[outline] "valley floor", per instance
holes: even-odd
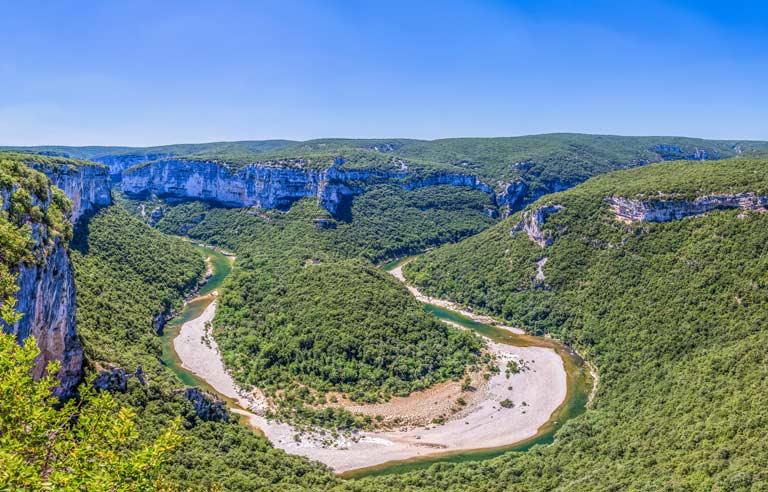
[[[567,378],[562,359],[554,350],[541,347],[520,347],[488,341],[488,351],[497,356],[500,372],[486,381],[474,378],[475,390],[462,392],[459,383],[448,383],[382,404],[374,405],[345,404],[349,410],[374,415],[380,414],[390,418],[396,413],[402,416],[402,427],[396,430],[369,431],[356,433],[350,436],[332,436],[328,433],[300,433],[290,425],[269,420],[261,416],[268,409],[266,400],[257,392],[249,393],[238,387],[224,367],[215,340],[206,331],[206,326],[213,318],[216,308],[215,291],[210,297],[210,303],[200,316],[185,323],[174,341],[174,347],[184,368],[194,373],[216,391],[239,406],[232,410],[246,418],[251,426],[257,428],[278,448],[322,462],[337,472],[342,472],[397,461],[444,453],[508,446],[534,436],[564,401],[567,394]],[[412,293],[420,300],[455,308],[451,303],[428,298],[409,285]],[[508,361],[513,361],[523,368],[519,373],[505,374]],[[447,414],[446,421],[439,425],[430,424],[432,419]],[[499,403],[509,399],[514,405],[506,409]],[[400,270],[395,268],[391,273],[403,280]],[[462,406],[456,401],[461,397],[466,403]],[[452,408],[459,408],[455,413],[447,411]],[[473,313],[463,313],[478,319]]]

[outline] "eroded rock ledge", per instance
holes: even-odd
[[[551,245],[553,239],[550,231],[542,230],[542,227],[549,216],[565,208],[559,204],[553,204],[522,212],[522,220],[516,224],[509,234],[513,235],[516,233],[525,231],[529,239],[543,248]]]
[[[292,202],[302,198],[313,197],[317,199],[318,205],[335,214],[344,199],[364,192],[364,185],[380,183],[394,184],[408,190],[429,186],[446,185],[469,187],[492,195],[497,202],[502,203],[509,200],[504,193],[517,191],[513,187],[497,196],[493,188],[474,176],[461,174],[443,173],[421,176],[406,170],[392,171],[344,169],[339,162],[327,169],[315,169],[303,167],[300,160],[288,162],[256,162],[236,171],[229,169],[225,163],[214,161],[203,161],[179,159],[165,159],[129,169],[122,176],[122,190],[126,195],[136,197],[151,195],[169,198],[210,200],[231,207],[284,208],[290,206]]]
[[[31,163],[30,166],[46,175],[54,186],[59,187],[72,202],[72,209],[69,218],[73,225],[77,224],[81,217],[87,216],[100,208],[111,204],[110,179],[106,167],[98,165],[83,165],[79,166],[62,164],[54,165]]]
[[[681,219],[687,217],[702,215],[715,210],[737,209],[759,211],[765,211],[768,206],[768,196],[760,195],[753,193],[742,193],[738,194],[714,194],[704,196],[691,200],[669,198],[663,199],[644,200],[613,196],[605,198],[605,202],[610,205],[617,220],[625,223],[646,222],[664,222]]]

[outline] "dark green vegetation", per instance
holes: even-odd
[[[204,421],[195,415],[192,405],[182,397],[151,383],[143,387],[134,379],[129,379],[127,392],[115,394],[118,401],[136,412],[140,435],[145,440],[152,439],[173,420],[180,417],[182,426],[179,431],[183,444],[172,452],[166,465],[165,478],[181,490],[208,491],[214,486],[227,491],[298,490],[322,490],[337,481],[326,467],[273,448],[268,440],[254,433],[252,429],[234,422],[230,423]]]
[[[394,378],[386,392],[463,373],[466,364],[461,351],[477,352],[478,340],[446,328],[425,315],[419,304],[394,279],[374,268],[366,259],[384,258],[473,234],[493,223],[483,211],[489,204],[486,194],[446,187],[424,189],[408,193],[394,186],[371,190],[370,200],[356,199],[351,208],[352,222],[337,222],[337,229],[318,229],[313,219],[330,217],[308,200],[297,204],[290,212],[213,209],[197,201],[163,207],[165,214],[156,227],[161,231],[187,234],[238,252],[237,272],[226,286],[219,310],[243,325],[252,322],[250,312],[242,304],[242,298],[259,308],[258,316],[280,313],[282,318],[270,315],[269,323],[287,337],[295,327],[284,323],[292,314],[293,304],[285,309],[258,303],[252,296],[263,292],[262,280],[291,288],[285,294],[302,307],[304,316],[313,312],[317,325],[304,324],[341,354],[349,347],[350,335],[336,337],[344,323],[357,325],[369,355],[390,356],[392,352],[372,353],[383,348],[381,329],[390,330],[388,338],[412,337],[421,331],[419,343],[396,345],[402,356],[386,362],[401,371],[404,379]],[[171,456],[167,474],[176,483],[202,491],[215,482],[228,490],[260,490],[293,486],[307,490],[328,489],[339,482],[323,467],[273,449],[266,440],[239,425],[199,421],[188,402],[171,392],[178,383],[165,372],[142,387],[134,378],[128,380],[128,392],[117,399],[136,410],[142,434],[148,439],[156,435],[166,421],[182,415],[184,445]],[[79,317],[106,320],[126,304],[97,303],[105,282],[137,303],[164,306],[155,298],[140,299],[149,291],[167,292],[171,299],[181,300],[186,270],[180,256],[189,254],[188,267],[197,265],[199,255],[180,240],[151,231],[121,210],[124,205],[138,215],[140,203],[119,200],[120,205],[96,214],[89,226],[86,257],[76,256],[78,268],[78,294],[91,302],[80,301]],[[115,317],[119,327],[111,331],[109,340],[84,337],[85,351],[101,354],[98,361],[119,363],[131,371],[140,362],[151,375],[153,367],[162,370],[154,360],[157,348],[149,311],[136,308]],[[315,411],[304,404],[311,399],[302,392],[287,395],[282,416],[304,424],[351,428],[367,425],[366,421],[342,411]],[[99,259],[111,265],[119,261],[117,251],[128,249],[133,253],[120,264],[142,263],[145,257],[156,258],[155,269],[165,269],[167,274],[151,274],[152,268],[135,270],[144,288],[138,289],[127,277],[112,275],[99,281],[95,267],[85,270],[95,280],[83,283],[83,265],[89,256],[93,267]],[[389,379],[354,351],[352,360],[339,359],[345,367],[375,369],[372,373],[355,374],[361,388],[370,389],[374,377],[386,384]],[[239,337],[233,332],[231,357],[243,358],[244,341],[260,340],[258,330]],[[306,373],[296,376],[328,387],[325,374],[314,375],[312,367],[306,367]],[[444,361],[440,371],[423,371],[425,355]],[[138,350],[120,350],[139,332]],[[312,299],[326,294],[335,299],[317,306]],[[147,215],[159,204],[145,203]],[[457,350],[454,354],[445,348],[446,340]],[[181,282],[165,283],[165,278],[181,278]],[[282,385],[279,372],[269,374]],[[391,325],[383,322],[395,310]],[[263,291],[277,300],[276,290]],[[321,261],[316,266],[306,259]],[[363,238],[370,233],[370,244]],[[365,308],[369,300],[374,309]]]
[[[206,491],[216,484],[226,490],[257,491],[284,483],[304,486],[308,491],[335,480],[325,467],[274,449],[268,442],[248,428],[235,423],[206,422],[196,417],[191,403],[173,392],[182,386],[173,373],[159,363],[160,341],[155,333],[154,318],[157,313],[178,307],[189,290],[195,286],[204,268],[202,255],[191,245],[177,238],[166,236],[133,217],[118,205],[100,211],[90,221],[87,228],[78,231],[72,254],[75,263],[78,309],[78,327],[89,362],[93,365],[117,365],[131,372],[139,365],[143,367],[147,384],[142,386],[135,377],[128,379],[127,392],[113,395],[120,404],[136,413],[137,430],[143,443],[149,443],[162,435],[169,422],[180,417],[182,444],[171,453],[163,476],[182,490]]]
[[[455,245],[443,246],[413,263],[405,273],[424,290],[495,313],[537,333],[550,332],[581,349],[598,367],[602,378],[595,408],[561,426],[554,444],[477,463],[441,464],[401,476],[384,476],[342,483],[320,466],[272,449],[264,439],[237,425],[199,421],[188,402],[170,392],[175,382],[156,376],[146,387],[131,378],[127,392],[116,397],[136,410],[141,439],[154,439],[174,416],[182,415],[184,446],[173,454],[167,476],[181,485],[201,491],[218,482],[227,490],[463,491],[586,490],[755,491],[768,487],[768,407],[764,405],[768,375],[768,332],[768,214],[731,210],[665,223],[624,224],[616,221],[603,200],[606,196],[649,197],[661,192],[687,199],[709,193],[768,192],[768,160],[741,158],[713,163],[687,162],[660,164],[597,177],[576,188],[543,198],[536,206],[554,202],[566,207],[546,220],[555,242],[544,250],[531,242],[524,233],[509,235],[519,214]],[[373,284],[399,309],[394,319],[407,319],[411,311],[406,295],[391,279],[372,269],[370,263],[476,233],[489,225],[480,198],[460,199],[455,215],[435,220],[445,209],[409,205],[435,199],[444,204],[450,193],[438,198],[381,188],[354,200],[349,223],[336,222],[337,229],[318,229],[312,219],[329,217],[307,200],[298,203],[289,212],[219,209],[192,202],[167,208],[157,227],[165,232],[183,232],[238,252],[239,265],[221,305],[217,338],[255,321],[257,338],[245,345],[241,336],[226,353],[237,360],[254,347],[259,356],[265,344],[257,330],[267,326],[290,343],[328,342],[313,327],[337,334],[335,322],[390,315],[383,302],[367,309]],[[296,378],[324,389],[328,375],[295,355],[288,342],[286,359],[277,361],[298,369]],[[302,317],[263,302],[264,296],[291,296]],[[85,302],[79,310],[104,310],[90,315],[108,324],[114,308]],[[177,241],[130,227],[113,227],[114,234],[133,233],[153,241]],[[345,415],[322,416],[306,413],[304,419],[352,426]],[[22,251],[14,230],[0,234],[9,252]],[[302,411],[310,396],[296,392],[287,411]],[[111,249],[113,242],[94,241],[85,254],[113,258],[110,251],[98,253],[96,244]],[[151,319],[135,312],[135,321],[121,326],[141,326],[151,335]],[[148,275],[141,277],[142,286],[161,290],[166,281]],[[544,283],[533,283],[538,259],[547,258]],[[157,267],[174,271],[175,256],[160,254]],[[112,357],[104,346],[95,347],[85,336],[86,352]],[[180,300],[183,281],[169,297]],[[107,277],[119,291],[122,277]],[[88,282],[78,285],[78,290],[100,287]],[[99,220],[93,219],[90,232],[95,235]],[[20,199],[18,209],[32,215]],[[129,358],[130,368],[143,360]],[[384,194],[366,204],[365,197]],[[470,217],[463,226],[456,217]],[[276,376],[273,385],[286,384]],[[314,324],[299,324],[308,317]]]
[[[1,147],[0,149],[16,150],[46,155],[90,160],[113,156],[117,157],[130,156],[174,155],[215,154],[254,154],[276,149],[294,143],[287,140],[266,140],[262,141],[218,142],[195,144],[177,144],[142,148],[119,146],[84,146],[80,147],[68,146]]]
[[[160,344],[155,331],[163,325],[159,317],[167,317],[182,304],[185,294],[197,286],[205,270],[203,258],[189,243],[166,236],[133,217],[119,206],[113,206],[102,210],[92,217],[84,230],[78,232],[71,255],[75,268],[77,303],[77,328],[90,361],[96,363],[111,363],[132,371],[139,365],[153,378],[167,378],[170,374],[159,365]]]
[[[315,490],[335,480],[324,467],[276,450],[263,438],[235,423],[203,422],[196,417],[190,403],[172,391],[179,385],[157,362],[157,342],[154,336],[153,314],[178,305],[203,271],[203,258],[185,242],[158,233],[115,206],[97,213],[86,227],[77,231],[74,250],[78,303],[78,325],[90,364],[119,364],[131,372],[141,363],[145,370],[147,386],[129,378],[127,393],[93,395],[84,383],[81,389],[81,397],[60,408],[52,408],[51,379],[33,383],[28,370],[38,351],[33,340],[21,349],[11,337],[0,334],[0,488],[11,490],[90,490],[98,486],[102,490],[208,490],[215,485],[227,490],[284,490],[283,482]],[[58,189],[50,189],[47,177],[21,163],[40,158],[50,164],[57,159],[24,156],[20,159],[4,154],[0,160],[0,179],[4,188],[15,185],[8,211],[0,212],[0,273],[2,277],[3,320],[13,323],[13,303],[8,300],[16,290],[14,269],[20,261],[33,261],[30,227],[44,225],[42,240],[69,239],[72,229],[64,217],[70,203]],[[165,430],[181,416],[181,427],[170,433]],[[53,196],[46,210],[34,204],[49,197]]]
[[[407,476],[361,481],[349,487],[355,490],[764,490],[768,482],[767,407],[763,404],[768,370],[766,353],[768,314],[768,214],[731,210],[665,223],[622,224],[614,219],[603,197],[649,195],[659,192],[691,196],[715,192],[732,193],[747,191],[765,194],[768,190],[768,159],[737,159],[713,163],[672,162],[599,177],[569,191],[547,197],[531,207],[556,202],[566,207],[546,221],[556,240],[545,250],[530,242],[524,233],[509,235],[518,215],[472,238],[427,254],[408,267],[406,274],[428,292],[474,304],[537,332],[551,332],[584,350],[600,369],[600,389],[594,410],[562,427],[554,445],[481,463],[437,466]],[[546,256],[546,288],[533,288],[534,261]]]
[[[48,375],[36,382],[31,375],[39,350],[33,337],[22,347],[13,336],[0,333],[0,456],[0,489],[8,490],[76,492],[84,490],[121,491],[172,490],[164,474],[163,466],[170,452],[180,444],[177,421],[170,427],[163,425],[157,439],[142,445],[136,430],[135,415],[126,408],[120,408],[108,392],[97,394],[92,390],[84,391],[80,399],[61,403],[50,392],[58,383],[54,377],[60,366],[58,361],[49,365]],[[5,323],[13,323],[12,319],[4,318]]]
[[[630,166],[663,160],[690,158],[720,159],[756,149],[767,149],[768,145],[764,142],[732,141],[717,141],[678,137],[634,137],[576,134],[545,134],[518,137],[484,138],[459,138],[428,141],[402,139],[380,140],[327,139],[305,142],[284,149],[318,150],[349,147],[367,149],[403,158],[435,163],[449,164],[470,174],[476,174],[492,184],[497,180],[510,181],[520,180],[529,183],[533,192],[548,183],[574,184],[597,174]]]
[[[57,168],[67,166],[100,166],[101,164],[87,160],[92,154],[87,151],[91,147],[72,147],[72,149],[85,149],[81,152],[72,152],[71,154],[64,152],[45,152],[46,147],[33,147],[28,151],[23,148],[0,147],[0,157],[25,163],[32,167],[45,166],[53,168]],[[106,148],[111,150],[116,148]]]
[[[582,358],[571,349],[554,339],[514,333],[504,328],[476,321],[453,310],[429,304],[424,304],[425,310],[442,320],[454,323],[498,343],[520,346],[537,346],[554,350],[562,359],[568,380],[568,394],[562,406],[550,416],[549,421],[540,427],[534,436],[511,445],[494,448],[478,449],[447,454],[416,457],[395,463],[387,463],[343,473],[342,477],[351,478],[374,477],[393,474],[401,474],[426,469],[437,463],[466,463],[495,458],[511,452],[526,452],[535,446],[551,444],[560,429],[572,419],[586,412],[590,394],[594,388],[594,382],[589,370]],[[411,259],[405,259],[388,263],[382,268],[389,270]],[[465,380],[466,385],[472,384]]]
[[[72,227],[65,215],[71,210],[71,203],[59,188],[51,188],[48,178],[43,174],[30,168],[25,163],[27,156],[0,152],[0,188],[3,192],[2,203],[3,209],[0,213],[0,299],[3,303],[4,311],[13,310],[13,301],[7,302],[17,291],[15,269],[21,261],[30,262],[34,261],[33,250],[35,243],[32,236],[33,228],[39,228],[41,246],[54,242],[60,238],[67,242],[72,236]],[[40,156],[39,160],[50,160]]]
[[[361,256],[374,263],[423,251],[431,247],[459,240],[477,233],[496,222],[487,215],[496,210],[489,196],[483,192],[460,187],[446,186],[429,187],[408,192],[396,186],[384,185],[371,188],[368,192],[354,199],[348,222],[339,222],[335,231],[327,231],[332,246],[346,256]]]
[[[243,271],[235,276],[221,302],[216,321],[218,340],[228,367],[237,368],[239,379],[250,385],[257,385],[270,393],[295,387],[296,381],[321,393],[333,390],[341,391],[355,401],[374,402],[392,395],[403,396],[446,379],[457,378],[464,374],[467,363],[475,360],[480,348],[479,340],[467,332],[461,332],[438,322],[423,312],[419,303],[405,292],[403,288],[376,268],[354,261],[321,261],[316,265],[297,258],[277,258],[264,261],[251,273],[252,259],[243,257]]]
[[[345,222],[335,220],[308,200],[300,202],[300,209],[288,215],[276,211],[219,209],[204,203],[192,201],[170,206],[158,201],[144,204],[147,213],[160,206],[164,215],[157,223],[157,229],[170,234],[185,234],[207,241],[218,242],[233,250],[248,246],[252,242],[267,243],[272,230],[263,226],[268,224],[290,236],[291,245],[305,249],[309,258],[314,250],[320,256],[330,254],[346,258],[361,257],[373,263],[422,251],[430,247],[459,240],[477,233],[496,222],[486,214],[496,210],[487,194],[478,191],[449,186],[428,187],[408,192],[396,186],[382,185],[370,187],[368,192],[354,199]],[[137,214],[142,203],[124,199],[123,204]],[[314,224],[313,219],[323,219],[324,223]],[[251,228],[256,237],[249,236]],[[330,228],[317,229],[324,225]]]
[[[420,175],[448,172],[475,175],[497,189],[501,189],[501,183],[522,182],[527,188],[517,203],[510,204],[516,209],[543,194],[572,186],[597,174],[663,160],[688,159],[721,159],[768,149],[768,143],[753,141],[724,141],[677,137],[635,137],[577,134],[545,134],[516,137],[486,138],[456,138],[427,141],[408,139],[323,139],[301,142],[281,140],[227,142],[173,145],[147,148],[105,147],[35,147],[28,150],[68,155],[107,162],[123,159],[129,166],[145,161],[171,157],[186,157],[194,159],[215,159],[237,167],[256,161],[276,161],[288,166],[299,165],[310,168],[326,168],[344,158],[344,168],[359,169],[400,170],[403,163],[407,164],[410,171]]]
[[[462,376],[468,364],[478,360],[480,342],[476,337],[447,326],[430,317],[399,282],[369,263],[375,261],[467,236],[493,223],[483,211],[490,205],[486,194],[448,187],[425,188],[408,193],[394,186],[377,187],[353,202],[350,222],[336,222],[309,200],[299,201],[289,212],[216,209],[194,201],[166,208],[165,214],[156,227],[170,233],[184,232],[193,237],[237,252],[237,266],[221,298],[215,321],[215,334],[226,361],[240,381],[279,396],[286,411],[281,416],[307,423],[359,426],[365,422],[350,422],[347,415],[313,415],[303,404],[324,402],[327,391],[338,391],[357,401],[376,401],[394,395],[404,395],[443,380]],[[319,228],[314,219],[327,220]],[[336,228],[325,228],[331,222]]]
[[[570,187],[591,177],[607,172],[665,160],[686,159],[694,160],[721,159],[768,149],[768,143],[747,141],[717,141],[678,137],[633,137],[575,134],[546,134],[520,137],[496,138],[463,138],[428,141],[401,139],[378,140],[326,139],[292,143],[255,153],[235,144],[226,148],[213,146],[192,154],[193,158],[215,158],[237,167],[256,161],[272,160],[289,166],[299,165],[305,167],[323,169],[343,160],[342,168],[399,171],[404,163],[415,177],[439,173],[458,173],[474,175],[501,192],[504,183],[521,182],[526,188],[511,206],[513,211],[544,194]]]

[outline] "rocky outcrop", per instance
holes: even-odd
[[[4,332],[14,334],[19,343],[23,344],[30,336],[34,336],[40,350],[33,373],[36,378],[42,376],[50,362],[60,361],[61,369],[57,376],[61,384],[54,391],[55,395],[64,397],[70,395],[82,376],[83,351],[75,330],[75,295],[73,271],[67,251],[65,238],[57,234],[53,234],[45,224],[30,220],[32,247],[32,259],[22,263],[16,268],[18,286],[16,312],[24,315],[12,326],[2,325]],[[33,194],[32,205],[47,211],[51,204],[51,191],[45,203]],[[11,190],[2,190],[3,211],[9,207]]]
[[[151,161],[173,157],[175,153],[139,153],[135,154],[111,155],[100,156],[93,158],[92,161],[107,165],[109,174],[113,179],[118,180],[123,171],[139,164]]]
[[[549,216],[565,208],[558,204],[553,204],[522,212],[521,221],[517,223],[510,233],[512,236],[516,233],[524,231],[527,235],[529,239],[543,248],[552,244],[552,240],[551,231],[543,230],[542,227]]]
[[[768,206],[768,196],[763,196],[752,193],[741,193],[739,194],[716,194],[703,196],[692,200],[664,198],[649,200],[632,199],[621,197],[608,197],[604,199],[612,209],[617,220],[627,223],[642,222],[664,222],[681,219],[687,217],[702,215],[715,210],[735,209],[765,211]]]
[[[229,422],[230,418],[229,411],[223,401],[216,396],[196,388],[189,387],[184,389],[175,391],[176,394],[180,394],[192,404],[196,416],[204,421],[225,422]]]
[[[52,232],[46,224],[31,219],[27,220],[31,229],[32,247],[32,259],[22,263],[16,268],[18,286],[16,312],[23,314],[21,318],[14,326],[3,326],[3,331],[14,334],[20,344],[34,335],[41,353],[36,362],[34,377],[41,377],[50,362],[59,361],[62,366],[57,376],[61,384],[53,392],[58,396],[65,397],[70,396],[82,377],[83,351],[76,332],[74,274],[67,250],[67,238]],[[47,175],[52,185],[62,189],[72,204],[68,218],[74,224],[100,207],[111,203],[109,180],[106,168],[99,165],[79,165],[63,163],[49,163],[31,162],[30,166]],[[32,195],[32,204],[47,212],[52,202],[52,193],[49,189],[47,200],[43,201],[36,195]],[[9,207],[12,190],[2,190],[3,210]]]
[[[140,364],[133,374],[126,373],[125,369],[118,367],[109,367],[108,369],[100,370],[92,383],[94,388],[101,391],[118,392],[124,393],[127,389],[128,379],[134,378],[143,386],[146,384],[142,367]]]
[[[314,225],[318,229],[337,229],[337,222],[332,219],[322,218],[318,218],[313,220]]]
[[[253,207],[266,209],[287,208],[295,201],[307,197],[317,198],[318,204],[334,215],[345,199],[363,192],[365,185],[384,183],[396,184],[408,190],[429,186],[446,185],[470,187],[495,196],[493,189],[475,176],[447,173],[422,176],[408,171],[352,170],[342,168],[343,160],[337,159],[336,163],[327,169],[312,169],[299,159],[257,162],[238,170],[233,170],[224,163],[208,160],[167,159],[132,168],[123,174],[122,189],[127,196],[138,197],[154,195],[164,198],[208,200],[232,207]]]
[[[499,207],[503,217],[507,217],[519,210],[534,202],[545,195],[567,190],[579,182],[569,183],[554,180],[541,183],[533,190],[525,181],[516,181],[509,183],[500,183],[500,189],[495,196],[495,200]]]
[[[89,215],[100,207],[111,204],[110,179],[106,168],[100,165],[69,165],[65,164],[51,165],[34,164],[31,166],[45,174],[50,179],[52,184],[60,188],[72,202],[72,210],[68,219],[75,225],[81,217]]]
[[[695,148],[687,150],[678,145],[656,144],[652,150],[659,155],[662,160],[706,160],[710,158],[710,155],[708,151],[694,147]]]
[[[519,181],[501,184],[501,191],[496,194],[496,202],[502,209],[502,215],[506,216],[510,215],[513,211],[518,210],[522,205],[529,188],[525,182]]]

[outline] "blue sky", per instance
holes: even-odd
[[[565,131],[638,135],[681,135],[720,138],[768,139],[768,3],[760,1],[464,1],[210,1],[28,1],[0,1],[0,145],[66,144],[138,145],[242,139],[344,137],[407,137],[502,136]]]

